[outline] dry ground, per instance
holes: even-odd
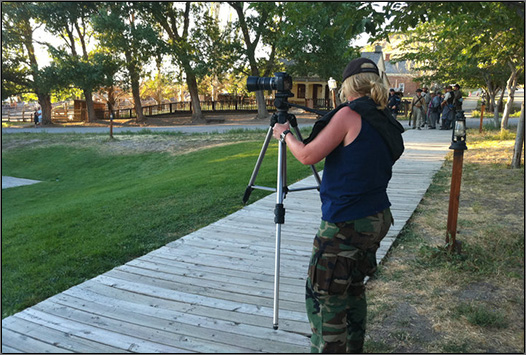
[[[367,294],[369,306],[368,330],[365,348],[367,352],[423,353],[524,353],[524,168],[513,170],[507,167],[511,159],[514,141],[468,143],[469,148],[465,153],[459,212],[457,239],[462,242],[462,255],[450,255],[444,250],[452,163],[450,156],[439,173],[384,262],[375,278],[367,284]]]

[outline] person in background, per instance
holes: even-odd
[[[366,309],[364,278],[373,275],[376,270],[376,251],[393,222],[386,190],[392,174],[392,166],[403,152],[402,125],[393,118],[388,108],[388,90],[382,82],[376,63],[366,58],[358,58],[349,63],[343,73],[341,96],[342,104],[318,121],[309,137],[303,141],[298,140],[290,131],[289,123],[273,125],[273,137],[286,143],[293,155],[303,164],[312,165],[325,158],[324,172],[320,190],[322,205],[322,220],[314,241],[306,287],[306,307],[312,331],[311,352],[329,352],[333,353],[362,352],[365,334]]]
[[[38,117],[38,122],[41,127],[42,125],[42,111],[41,107],[38,107],[37,113]]]
[[[424,111],[425,102],[425,98],[422,94],[422,88],[421,90],[420,88],[416,90],[416,94],[413,98],[412,103],[412,123],[413,129],[418,128],[416,129],[420,130],[425,112]]]
[[[428,92],[428,88],[427,87],[423,87],[422,96],[424,96],[424,102],[425,100],[424,108],[423,121],[421,127],[422,128],[427,125],[429,128],[430,124],[429,119],[428,120],[429,112],[428,108],[432,97],[432,94]]]
[[[446,86],[446,93],[443,100],[441,104],[442,110],[442,121],[441,130],[447,130],[451,128],[454,116],[454,110],[453,112],[454,107],[453,103],[454,97],[451,86]]]
[[[399,95],[396,94],[394,89],[390,89],[388,104],[388,108],[390,109],[392,115],[396,120],[399,111],[399,107],[401,103],[401,99]]]
[[[34,123],[34,124],[36,128],[39,122],[39,118],[38,111],[36,108],[33,115]]]
[[[430,125],[431,123],[430,129],[436,129],[436,125],[438,124],[440,119],[441,105],[442,99],[441,94],[442,96],[441,92],[437,91],[432,99],[430,103],[429,110],[430,113],[429,116]]]

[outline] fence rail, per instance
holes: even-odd
[[[257,102],[253,99],[238,99],[217,101],[207,100],[200,102],[202,112],[250,112],[257,111]],[[188,114],[192,112],[191,102],[171,102],[145,106],[142,107],[143,114],[148,117],[149,116],[176,114]],[[87,112],[85,108],[79,109],[74,109],[70,107],[59,106],[52,109],[51,117],[52,121],[70,121],[68,122],[83,121],[87,116]],[[15,122],[24,122],[33,120],[34,109],[28,110],[2,109],[2,121]],[[135,108],[131,107],[117,109],[113,111],[114,119],[127,119],[136,118],[136,113]],[[321,109],[328,110],[332,109],[330,100],[325,99],[311,100],[303,104],[306,106]],[[98,120],[110,120],[110,110],[95,109],[95,114]],[[274,99],[266,99],[266,106],[268,110],[275,110]]]

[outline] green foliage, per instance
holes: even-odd
[[[360,8],[362,3],[350,2],[292,2],[283,4],[283,19],[280,25],[280,35],[277,39],[280,52],[289,62],[286,69],[296,76],[317,76],[327,79],[331,77],[339,78],[346,64],[353,58],[359,56],[358,51],[349,46],[350,40],[358,36],[365,29],[360,26],[354,28],[350,25],[355,25],[364,19],[364,27],[369,23]]]
[[[383,37],[394,31],[402,31],[409,35],[402,47],[411,49],[409,53],[403,55],[398,59],[413,60],[423,73],[419,79],[427,83],[434,81],[443,83],[458,82],[471,87],[485,87],[493,93],[504,86],[510,71],[509,65],[515,65],[520,71],[524,69],[524,15],[520,16],[516,11],[503,3],[495,2],[446,2],[442,3],[418,2],[408,2],[389,8],[389,15],[394,16],[392,21],[382,33]]]
[[[33,8],[33,4],[24,2],[20,3],[14,2],[2,2],[2,100],[10,96],[30,92],[36,92],[34,76],[39,74],[33,44],[33,28],[30,21]]]

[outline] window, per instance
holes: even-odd
[[[298,84],[297,91],[297,97],[300,98],[305,98],[306,92],[306,85],[304,84]]]

